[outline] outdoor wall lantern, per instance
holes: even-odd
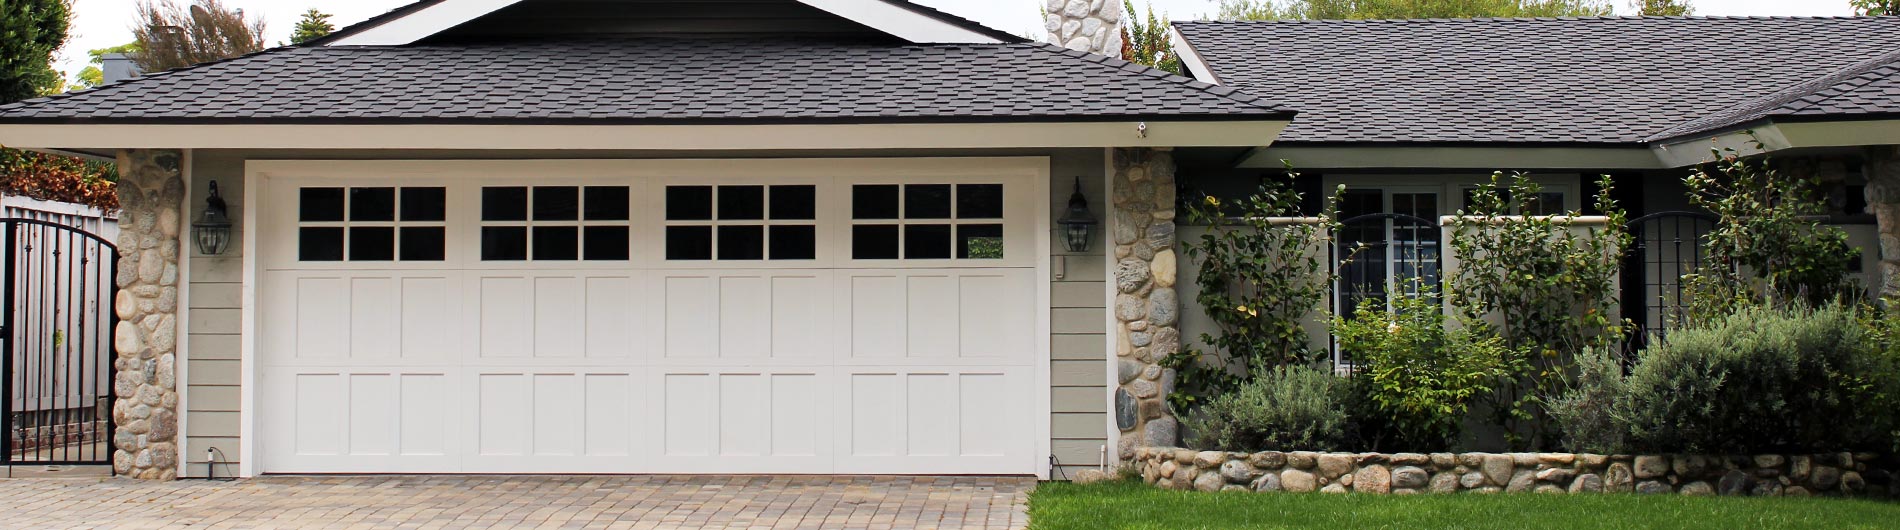
[[[1075,180],[1075,190],[1070,199],[1067,213],[1057,221],[1063,231],[1065,247],[1072,253],[1088,252],[1091,242],[1093,229],[1098,223],[1089,210],[1083,191],[1079,176]]]
[[[209,196],[198,220],[191,227],[198,251],[204,255],[221,255],[228,249],[232,224],[228,215],[227,205],[220,195],[217,182],[214,180],[209,182]]]

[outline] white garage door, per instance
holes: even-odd
[[[1047,346],[1037,339],[1043,296],[1037,267],[1046,209],[1047,164],[1039,159],[884,161],[254,163],[252,186],[261,202],[257,413],[261,472],[671,473],[1035,473]]]

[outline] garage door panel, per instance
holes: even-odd
[[[512,277],[477,277],[476,305],[480,308],[480,346],[479,351],[482,358],[517,358],[530,356],[534,350],[534,281],[529,277],[516,276]]]
[[[979,363],[1030,363],[1036,350],[1033,327],[1035,321],[1033,269],[934,269],[930,270],[876,270],[846,271],[840,286],[850,304],[842,321],[850,325],[848,355],[840,361],[846,364],[918,364],[955,363],[972,360]]]
[[[390,374],[353,374],[348,377],[348,411],[349,455],[389,455],[398,453],[400,428],[400,407],[390,407],[391,403],[400,403],[401,393],[398,378]]]
[[[636,314],[634,301],[639,300],[636,279],[630,276],[605,277],[600,276],[586,278],[586,287],[583,291],[586,346],[586,357],[603,359],[632,357],[635,353],[636,324],[639,320]]]
[[[979,370],[948,366],[931,366],[898,373],[847,373],[850,382],[842,399],[851,415],[840,420],[848,442],[836,462],[837,472],[876,472],[882,466],[896,466],[922,473],[1007,473],[1022,466],[1021,458],[1029,452],[1029,438],[1024,437],[1026,413],[1020,404],[1031,398],[1024,385],[1031,374],[1031,369]]]
[[[304,277],[292,279],[297,294],[292,302],[293,308],[289,322],[293,331],[295,355],[300,358],[340,358],[349,356],[351,323],[349,295],[352,291],[349,279],[337,277]]]
[[[378,370],[356,371],[310,367],[267,369],[260,378],[260,397],[264,402],[291,404],[258,418],[264,444],[265,469],[306,472],[360,471],[366,469],[393,472],[442,472],[460,469],[451,455],[457,450],[452,439],[459,411],[452,374],[411,367],[404,370]],[[364,468],[372,464],[384,467]]]
[[[441,275],[437,276],[411,276],[400,278],[400,328],[403,359],[412,360],[449,358],[463,351],[462,336],[459,324],[462,308],[460,275]]]
[[[371,360],[396,358],[401,355],[402,337],[402,292],[399,278],[385,277],[356,277],[349,279],[348,307],[351,324],[347,335],[350,341],[349,356],[355,359]]]
[[[584,377],[585,394],[585,421],[584,426],[585,454],[592,456],[625,456],[633,454],[638,441],[635,430],[637,389],[632,374],[590,374]]]

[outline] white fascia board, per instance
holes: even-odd
[[[1834,148],[1900,144],[1900,119],[1776,122],[1763,122],[1751,127],[1673,139],[1655,144],[1652,148],[1663,162],[1675,168],[1714,161],[1719,156],[1731,154],[1745,156],[1802,148]]]
[[[1243,158],[1238,167],[1276,169],[1285,167],[1283,161],[1289,162],[1297,169],[1422,169],[1547,170],[1661,169],[1666,167],[1650,149],[1639,147],[1615,148],[1567,147],[1454,147],[1388,146],[1305,146],[1283,144],[1253,151]]]
[[[881,0],[798,0],[803,3],[914,43],[948,43],[995,44],[1003,42],[993,37]]]
[[[1170,44],[1175,54],[1180,58],[1182,63],[1195,79],[1206,83],[1218,85],[1222,84],[1202,57],[1180,33],[1171,29],[1170,34]]]
[[[1146,122],[1145,134],[1139,121],[1119,122],[1073,122],[810,125],[332,125],[0,124],[0,144],[20,148],[71,149],[518,149],[551,150],[781,150],[1132,147],[1249,147],[1270,144],[1287,125],[1287,121],[1220,121]]]
[[[381,24],[329,42],[324,46],[389,46],[410,44],[514,4],[523,0],[448,0],[386,21]]]

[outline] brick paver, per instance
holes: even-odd
[[[375,528],[565,529],[750,528],[790,529],[1021,528],[1027,524],[1025,497],[1035,485],[1034,479],[1005,477],[656,476],[329,476],[321,477],[276,477],[224,482],[203,481],[145,482],[122,479],[0,479],[0,528],[208,528],[212,529],[291,528],[340,529]]]

